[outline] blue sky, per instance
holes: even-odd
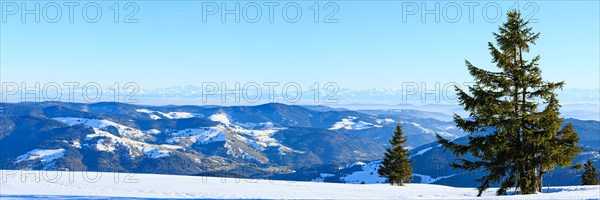
[[[319,24],[313,21],[313,11],[310,7],[315,1],[298,1],[303,14],[297,23],[286,22],[281,14],[283,5],[292,1],[285,1],[275,8],[274,23],[269,23],[267,7],[262,6],[262,17],[256,24],[242,20],[236,24],[232,15],[227,15],[226,23],[221,23],[221,15],[207,16],[205,23],[202,18],[203,8],[201,1],[136,1],[138,23],[114,23],[111,7],[115,1],[99,1],[103,15],[97,23],[86,22],[81,14],[83,3],[75,8],[74,23],[69,23],[66,7],[62,7],[62,18],[56,23],[48,23],[43,19],[35,24],[33,15],[26,15],[26,22],[22,24],[20,15],[7,15],[4,6],[2,15],[0,53],[1,77],[3,82],[42,82],[92,81],[109,86],[113,82],[136,82],[143,88],[154,88],[183,85],[199,85],[203,82],[297,82],[308,85],[313,82],[335,82],[342,88],[366,89],[371,88],[400,88],[402,82],[463,82],[471,80],[464,65],[464,58],[485,69],[494,69],[486,43],[493,40],[492,34],[505,17],[496,22],[486,22],[495,16],[495,7],[488,7],[488,18],[483,17],[485,1],[474,7],[473,23],[469,21],[468,9],[463,2],[457,2],[463,14],[455,24],[444,19],[457,15],[449,1],[438,1],[440,22],[436,24],[434,15],[426,15],[424,23],[420,14],[410,15],[403,22],[403,5],[401,1],[333,1],[339,10],[335,16],[339,23],[322,23],[323,18],[332,10],[323,10],[324,2],[320,2]],[[532,1],[523,12],[527,14],[537,10],[533,18],[539,21],[532,24],[535,31],[541,32],[541,36],[530,55],[540,54],[543,76],[550,81],[565,80],[568,88],[600,88],[599,1]],[[503,13],[513,6],[515,1],[497,1]],[[131,10],[120,9],[120,20]],[[428,9],[433,9],[436,1],[425,2]],[[233,7],[236,1],[226,1],[226,6]],[[518,7],[525,8],[527,2],[520,2]],[[243,8],[249,1],[238,1]],[[43,8],[49,1],[39,1]],[[35,6],[31,1],[26,1],[27,6]],[[423,9],[421,2],[415,2],[419,8]],[[53,16],[51,7],[49,16]]]

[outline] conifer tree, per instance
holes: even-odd
[[[582,185],[596,185],[600,184],[599,176],[596,171],[596,169],[590,159],[583,165],[584,169],[584,173],[582,175]]]
[[[493,183],[501,183],[497,195],[505,195],[508,189],[515,187],[518,193],[527,194],[541,192],[543,174],[557,166],[568,167],[581,149],[577,145],[579,138],[570,123],[561,129],[564,119],[559,117],[559,104],[555,90],[562,89],[564,82],[549,82],[543,80],[538,65],[539,55],[528,60],[525,54],[539,37],[539,33],[534,33],[528,22],[521,18],[520,12],[515,10],[507,12],[507,21],[500,26],[498,33],[494,33],[496,44],[488,43],[488,47],[491,52],[493,62],[499,68],[500,72],[488,71],[474,66],[466,60],[466,66],[476,82],[465,91],[455,86],[459,102],[470,115],[465,119],[455,114],[454,121],[460,129],[470,134],[468,143],[464,144],[455,143],[437,135],[438,142],[457,156],[471,155],[474,159],[459,158],[452,166],[456,168],[470,171],[483,170],[484,176],[477,180],[482,183],[478,188],[479,196]]]
[[[403,132],[399,123],[395,129],[393,137],[390,141],[391,147],[386,149],[382,163],[378,171],[379,175],[388,179],[391,185],[396,185],[403,186],[405,182],[410,183],[412,176],[412,168],[410,165],[413,161],[409,159],[409,155],[408,150],[404,147],[406,143],[407,139],[403,136]]]

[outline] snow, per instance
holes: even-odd
[[[124,146],[129,149],[130,157],[136,157],[143,155],[152,158],[159,158],[163,157],[168,156],[170,151],[174,150],[173,145],[169,146],[157,145],[138,141],[128,138],[116,136],[108,132],[101,130],[97,128],[93,128],[95,134],[90,134],[86,135],[86,141],[92,140],[96,138],[99,138],[96,143],[91,146],[100,151],[112,152],[116,150],[116,146],[120,145]]]
[[[352,130],[362,130],[376,127],[377,128],[383,127],[379,125],[375,125],[364,121],[360,121],[356,122],[354,121],[359,117],[349,116],[346,118],[342,119],[342,121],[337,122],[332,125],[329,129],[330,130],[337,130],[341,129]]]
[[[351,183],[356,184],[363,182],[363,181],[368,184],[378,183],[382,183],[387,182],[385,178],[379,176],[377,172],[381,164],[381,161],[373,161],[368,163],[361,162],[357,162],[347,167],[350,168],[356,166],[362,166],[362,170],[353,172],[340,178],[340,181],[347,183]],[[457,175],[456,174],[447,176],[443,176],[434,178],[430,176],[426,175],[416,174],[412,175],[422,178],[420,183],[429,184],[433,183],[442,179],[449,178]],[[432,148],[427,148],[420,151],[426,152]]]
[[[409,157],[411,158],[415,156],[421,155],[427,152],[428,151],[429,151],[435,147],[429,147],[424,149],[423,149],[412,155]],[[441,145],[437,145],[439,146],[435,146],[437,147],[441,147]]]
[[[47,164],[59,158],[63,157],[65,153],[65,149],[35,149],[33,150],[28,152],[28,153],[21,155],[17,157],[15,163],[18,163],[27,160],[37,160],[39,159],[43,164]]]
[[[236,122],[232,121],[226,113],[221,112],[211,115],[208,119],[222,124],[217,126],[222,132],[231,132],[237,138],[251,146],[254,149],[258,151],[263,151],[270,147],[277,147],[280,154],[284,155],[291,152],[299,153],[303,153],[305,152],[294,150],[286,146],[285,146],[275,139],[272,136],[279,131],[288,129],[284,127],[275,127],[274,123],[270,122],[253,123],[247,122],[244,123],[240,122]],[[225,138],[222,139],[225,141]]]
[[[243,137],[239,135],[236,135],[236,137],[237,137],[243,141],[244,141],[254,149],[259,151],[263,151],[266,146],[267,146],[266,143],[257,144],[259,143],[255,140],[249,138]]]
[[[367,164],[361,162],[350,165],[350,167],[358,165],[362,166],[362,170],[360,171],[356,171],[350,174],[344,176],[340,178],[340,181],[347,183],[351,183],[358,184],[364,181],[366,183],[383,183],[387,180],[384,178],[379,176],[378,172],[377,172],[379,167],[381,163],[380,161],[375,161],[377,162],[371,162]]]
[[[150,114],[151,119],[156,120],[163,119],[157,115],[153,114]]]
[[[76,147],[74,148],[79,148],[80,150],[81,146],[80,141],[76,140],[72,142],[74,143],[70,146]]]
[[[157,129],[149,129],[151,130],[147,130],[143,132],[154,135],[162,133],[161,132],[161,131]]]
[[[82,172],[22,171],[5,171],[0,171],[1,185],[1,199],[53,198],[70,199],[88,199],[107,198],[132,199],[137,198],[148,199],[153,198],[190,199],[194,198],[211,199],[315,199],[599,199],[600,186],[581,186],[551,187],[549,191],[544,188],[547,193],[527,195],[495,196],[495,189],[491,188],[483,193],[483,198],[476,197],[476,190],[472,188],[460,188],[428,184],[408,184],[402,187],[385,184],[350,184],[328,183],[281,181],[209,177],[165,175]]]
[[[236,149],[238,150],[238,153],[239,151],[242,156],[243,154],[243,158],[249,160],[257,160],[257,159],[244,151],[244,150],[240,148]],[[229,155],[229,152],[228,153]]]
[[[185,112],[171,112],[167,113],[160,113],[164,116],[171,119],[179,119],[192,118],[198,116],[196,115],[191,113]]]
[[[202,144],[206,144],[214,142],[220,142],[227,141],[227,134],[229,134],[243,142],[247,143],[249,146],[258,151],[263,151],[270,147],[276,147],[281,155],[284,155],[291,152],[299,153],[303,153],[305,152],[294,150],[286,146],[285,146],[275,139],[272,136],[279,131],[287,129],[284,127],[276,127],[272,122],[252,123],[247,122],[245,123],[230,121],[229,117],[224,113],[217,113],[210,116],[209,119],[220,123],[219,125],[211,127],[203,127],[195,129],[175,130],[165,130],[171,137],[167,139],[167,142],[171,144],[184,144],[188,146],[197,142]],[[241,154],[248,159],[256,159],[250,155]],[[192,143],[187,143],[181,140],[186,139]]]
[[[580,155],[584,156],[588,156],[592,159],[600,159],[600,152],[594,151],[588,151],[580,153]]]
[[[70,141],[65,140],[61,141],[75,148],[81,149],[81,144],[79,140],[74,140]]]
[[[433,147],[429,147],[424,149],[423,149],[419,151],[413,155],[411,155],[411,157],[421,155],[426,152],[432,149],[433,149]]]
[[[348,166],[347,168],[349,168],[359,165],[357,166],[362,166],[366,165],[366,163],[359,161],[357,162],[356,162]]]
[[[261,151],[268,147],[274,147],[283,146],[275,139],[270,137],[281,129],[270,128],[262,130],[249,130],[244,128],[238,127],[233,127],[232,131],[239,134],[246,139],[243,141],[245,141],[257,150]]]
[[[153,111],[146,109],[137,109],[136,112],[142,113],[146,113],[150,115],[151,119],[156,120],[161,119],[161,117],[155,114],[154,115],[155,111]]]
[[[432,178],[432,177],[427,175],[415,174],[413,172],[412,176],[419,177],[421,178],[421,182],[419,183],[430,184],[440,180],[453,177],[457,175],[457,174],[450,175],[446,176],[436,177],[438,178]]]
[[[248,129],[265,129],[274,128],[275,126],[273,122],[267,122],[255,123],[247,122],[243,123],[239,122],[234,122],[235,125],[241,127]]]
[[[163,112],[146,109],[136,109],[136,112],[142,113],[146,113],[150,115],[151,119],[155,120],[162,119],[162,117],[164,117],[170,119],[182,119],[189,118],[200,117],[203,115],[199,114],[195,114],[187,112],[173,112],[165,113]]]
[[[99,139],[96,144],[95,147],[98,151],[101,151],[112,152],[117,149],[116,148],[114,144],[115,143],[110,143],[108,142],[104,139]]]
[[[454,126],[446,126],[448,127],[444,128],[444,130],[453,130],[457,128]]]
[[[413,122],[409,123],[416,127],[422,130],[422,132],[427,133],[436,133],[430,129],[425,128],[421,125],[417,123]]]
[[[137,129],[122,125],[108,120],[102,119],[91,119],[71,117],[58,117],[53,119],[62,122],[70,126],[81,124],[81,125],[85,125],[90,127],[99,129],[105,131],[107,131],[110,126],[117,128],[118,132],[122,137],[134,139],[142,139],[147,135],[141,131]]]
[[[256,158],[246,153],[244,153],[244,159],[251,160],[258,160]]]
[[[269,147],[273,147],[277,148],[280,154],[284,155],[291,152],[298,153],[303,153],[305,152],[295,150],[283,145],[271,136],[276,133],[287,128],[281,127],[274,127],[273,122],[253,123],[239,123],[233,124],[225,113],[217,113],[210,117],[211,120],[221,122],[221,124],[211,127],[203,127],[178,130],[162,130],[153,129],[142,131],[107,120],[103,119],[90,119],[71,117],[52,118],[55,120],[60,121],[69,125],[85,125],[93,128],[94,133],[86,136],[86,142],[98,137],[92,145],[88,142],[82,145],[86,147],[92,147],[100,151],[114,152],[119,144],[128,147],[131,157],[143,156],[147,156],[151,158],[160,158],[170,155],[169,152],[197,143],[202,144],[207,144],[215,142],[226,142],[227,138],[227,133],[231,133],[242,141],[246,142],[253,148],[259,151],[263,151]],[[165,142],[173,146],[156,145],[143,142],[145,138],[158,134],[163,132],[169,136]],[[109,127],[115,127],[119,134],[113,134],[109,132]],[[242,155],[248,159],[256,159],[250,155]],[[178,113],[175,117],[182,117],[187,114]],[[148,110],[137,110],[140,112],[152,112]],[[174,149],[175,145],[181,145]]]
[[[382,119],[372,118],[375,119],[377,124],[390,124],[395,122],[395,120],[388,118]]]
[[[441,131],[443,132],[436,132],[436,133],[445,138],[458,138],[458,136],[454,134],[445,132]]]
[[[226,140],[226,134],[223,132],[224,128],[223,126],[218,126],[214,127],[207,127],[195,129],[190,129],[178,130],[168,134],[174,137],[167,139],[167,142],[172,144],[177,143],[182,139],[187,139],[193,143],[199,142],[202,144],[206,144],[214,142],[221,142]]]
[[[175,145],[171,145],[163,144],[159,146],[166,148],[167,149],[175,150],[179,149],[183,149],[183,147]]]
[[[335,176],[334,174],[324,173],[320,173],[319,177],[316,178],[311,181],[314,182],[324,182],[325,178],[329,177],[333,177]]]
[[[170,151],[164,150],[160,150],[155,148],[149,147],[143,147],[142,150],[143,154],[151,158],[160,158],[164,157],[169,156]]]
[[[442,131],[437,132],[428,128],[423,127],[421,124],[413,122],[409,122],[404,121],[399,123],[408,124],[413,126],[421,130],[422,133],[430,134],[433,135],[438,134],[443,137],[453,139],[458,138],[458,136],[454,134]],[[448,130],[452,129],[453,128],[446,127],[441,129]]]
[[[216,113],[212,115],[208,118],[212,121],[219,122],[226,125],[230,125],[231,123],[229,117],[224,113]]]
[[[279,131],[288,129],[284,127],[275,127],[272,122],[252,123],[243,123],[235,122],[223,127],[235,134],[235,137],[245,142],[249,145],[254,149],[258,151],[263,151],[269,147],[278,147],[279,154],[284,155],[291,152],[300,153],[305,153],[301,151],[294,150],[282,144],[272,136]]]

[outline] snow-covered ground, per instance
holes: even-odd
[[[495,190],[491,189],[484,193],[484,198],[475,197],[476,191],[472,188],[458,188],[426,184],[409,184],[403,187],[393,186],[385,184],[347,184],[258,180],[225,178],[164,175],[81,172],[16,171],[0,171],[0,199],[54,198],[71,199],[109,198],[129,199],[180,198],[224,198],[247,199],[398,199],[600,199],[600,186],[585,186],[551,187],[549,193],[519,196],[503,196],[499,197],[494,195]]]
[[[337,122],[334,124],[332,126],[329,130],[336,130],[340,129],[353,130],[362,130],[372,128],[379,128],[383,127],[381,125],[377,125],[363,121],[354,122],[359,117],[349,116],[346,118],[342,119],[342,121]]]
[[[106,131],[108,127],[113,127],[117,129],[119,134],[124,138],[137,139],[142,139],[146,136],[142,131],[104,119],[91,119],[72,117],[57,117],[52,119],[59,121],[71,126],[80,124]]]
[[[30,151],[26,154],[22,155],[19,156],[15,162],[21,162],[27,160],[31,160],[40,159],[44,163],[49,163],[55,160],[64,156],[65,149],[34,149],[34,150]]]
[[[184,112],[172,112],[166,113],[158,111],[151,110],[145,109],[137,109],[136,112],[143,113],[145,113],[149,115],[151,119],[155,120],[162,119],[162,117],[164,117],[170,119],[182,119],[186,118],[203,117],[201,116],[203,115],[199,114]]]
[[[128,148],[131,156],[135,157],[144,155],[153,158],[159,158],[169,156],[173,150],[181,149],[183,147],[172,148],[176,146],[167,144],[167,146],[160,145],[143,142],[143,139],[152,134],[160,133],[160,130],[151,130],[147,133],[137,129],[126,126],[104,119],[91,119],[71,117],[62,117],[53,119],[69,125],[85,125],[93,128],[95,134],[87,134],[83,146],[91,146],[86,141],[91,141],[97,138],[102,138],[97,140],[95,144],[91,145],[97,150],[102,151],[112,152],[116,150],[117,145],[122,145]],[[62,152],[54,153],[51,159],[43,158],[41,162],[48,163],[64,155],[64,149]],[[115,127],[119,136],[109,132],[108,133],[109,127]],[[26,160],[34,160],[44,156],[29,156]],[[76,141],[72,146],[81,147],[80,141]],[[24,160],[25,155],[22,155],[16,162]],[[44,162],[44,159],[49,160],[48,162]],[[56,152],[59,150],[53,150]],[[30,151],[28,154],[32,154]]]
[[[358,165],[358,166],[362,166],[362,170],[360,171],[356,171],[350,174],[344,176],[340,178],[340,181],[347,183],[359,184],[364,181],[364,182],[369,184],[376,183],[383,183],[387,180],[379,175],[378,172],[377,172],[381,164],[381,161],[374,161],[369,163],[357,162],[347,167],[349,168]]]

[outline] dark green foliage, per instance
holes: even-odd
[[[64,157],[57,160],[55,165],[55,169],[58,170],[83,171],[85,171],[88,169],[82,161],[83,156],[76,148],[72,147],[69,148],[67,148]]]
[[[280,156],[280,158],[276,158],[272,161],[291,166],[301,166],[303,167],[320,164],[327,164],[337,162],[346,165],[359,160],[373,160],[381,158],[381,154],[375,154],[371,153],[367,154],[356,152],[382,152],[384,148],[373,140],[364,138],[352,133],[340,133],[335,131],[312,128],[304,127],[292,127],[275,133],[272,137],[280,141],[285,144],[289,144],[289,147],[293,149],[306,152],[302,154],[289,154]],[[279,154],[275,148],[273,153]],[[297,161],[302,159],[302,163]]]
[[[197,174],[203,171],[199,169],[195,161],[183,154],[176,152],[170,154],[170,156],[154,159],[145,158],[139,165],[139,167],[136,172],[148,173],[167,174],[175,174],[182,175],[193,174]]]
[[[600,184],[599,175],[598,173],[597,175],[596,169],[590,159],[583,165],[584,171],[584,172],[582,175],[582,185],[596,185]]]
[[[1,140],[9,134],[13,130],[16,125],[14,122],[13,122],[7,117],[0,115],[0,140]]]
[[[474,159],[461,158],[451,165],[456,168],[471,171],[482,170],[485,174],[480,180],[479,195],[494,183],[501,183],[497,195],[506,195],[508,189],[515,187],[520,194],[529,194],[541,192],[542,178],[546,171],[553,170],[556,165],[563,167],[569,166],[581,149],[576,145],[580,139],[570,123],[561,128],[564,119],[559,117],[559,104],[554,91],[563,87],[563,82],[554,83],[543,80],[538,65],[539,55],[528,61],[524,56],[539,37],[539,33],[534,33],[518,11],[510,11],[507,15],[507,21],[499,29],[499,33],[494,33],[497,45],[488,44],[494,62],[501,72],[488,71],[476,67],[466,60],[466,66],[476,82],[467,92],[456,87],[460,104],[471,114],[466,120],[455,114],[454,120],[459,128],[470,134],[468,144],[455,143],[438,136],[438,142],[458,156],[471,155]],[[543,110],[536,110],[541,106]]]
[[[412,177],[412,168],[410,165],[413,161],[409,159],[409,155],[408,150],[404,148],[406,141],[406,137],[404,137],[401,126],[398,124],[396,127],[393,138],[389,141],[392,146],[386,150],[381,166],[378,170],[379,175],[385,177],[389,180],[390,184],[395,185],[403,186],[405,181],[409,183]]]

